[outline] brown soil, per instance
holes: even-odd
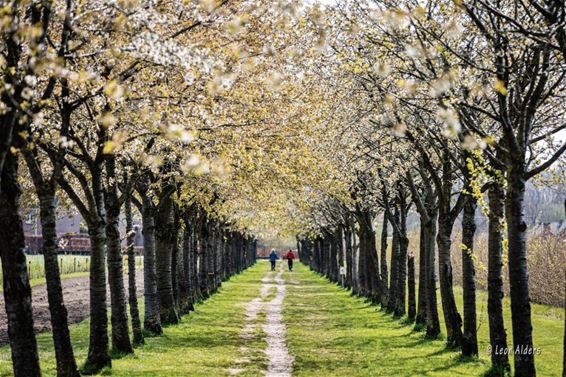
[[[90,304],[89,299],[89,276],[62,279],[64,302],[68,312],[68,320],[70,324],[79,322],[89,317]],[[42,284],[32,288],[32,303],[34,319],[34,327],[36,333],[50,331],[51,327],[46,285]],[[8,343],[7,317],[4,306],[4,299],[3,294],[0,294],[0,344],[4,344]],[[136,271],[137,291],[138,297],[143,296],[143,270]],[[124,277],[124,284],[126,291],[126,298],[128,285],[127,278],[127,274]],[[107,287],[107,303],[110,304],[110,293]]]

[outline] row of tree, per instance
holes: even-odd
[[[178,322],[180,315],[193,309],[195,303],[216,291],[222,281],[255,262],[256,237],[277,222],[281,228],[292,228],[289,222],[282,225],[275,215],[304,182],[316,187],[319,176],[305,173],[312,155],[300,134],[307,102],[300,101],[298,77],[284,83],[279,68],[293,59],[284,31],[298,21],[297,4],[241,1],[87,1],[0,1],[0,208],[0,253],[13,366],[15,376],[39,376],[41,372],[33,326],[32,299],[26,260],[21,212],[39,206],[48,295],[58,376],[80,375],[72,349],[57,257],[56,218],[61,211],[80,212],[91,240],[89,352],[82,373],[96,373],[110,364],[109,342],[118,354],[131,353],[143,340],[144,331],[160,335],[162,326]],[[144,245],[144,322],[141,326],[136,294],[132,231],[134,217],[142,218]],[[125,300],[121,222],[126,218],[129,302]],[[134,338],[132,342],[128,319],[128,304]],[[289,183],[288,176],[305,177]],[[108,308],[110,312],[111,341],[108,326]],[[111,299],[107,303],[107,280]]]
[[[564,99],[566,64],[563,43],[565,8],[564,2],[474,1],[371,1],[349,1],[325,9],[326,37],[330,46],[308,70],[311,79],[327,86],[327,99],[335,106],[327,121],[324,140],[312,143],[312,147],[336,162],[334,176],[349,184],[345,197],[320,192],[314,197],[312,211],[305,214],[304,228],[299,237],[303,261],[336,282],[340,265],[346,268],[346,283],[356,292],[400,315],[407,314],[426,327],[427,336],[436,337],[441,333],[436,291],[439,286],[447,342],[467,356],[478,355],[474,244],[476,211],[482,210],[489,220],[488,311],[491,349],[508,349],[509,343],[503,317],[503,272],[509,273],[512,321],[514,373],[518,376],[536,376],[529,291],[527,247],[527,226],[524,215],[525,183],[545,175],[539,182],[563,183],[564,177],[550,166],[564,161]],[[459,220],[462,228],[461,253],[463,273],[463,313],[457,309],[453,287],[451,251],[453,229]],[[408,253],[407,213],[412,208],[420,218],[419,258]],[[511,369],[508,354],[491,353],[494,374],[503,375]],[[376,218],[383,217],[379,247],[376,241]],[[389,264],[387,260],[387,230],[392,229]]]
[[[195,259],[182,257],[185,242],[206,253],[195,264],[216,275],[188,285],[189,291],[210,289],[204,282],[219,279],[217,268],[230,266],[229,262],[218,264],[205,252],[237,245],[221,255],[237,260],[235,269],[247,265],[239,253],[250,244],[250,236],[301,234],[313,267],[336,278],[339,265],[347,266],[350,285],[358,292],[402,315],[406,294],[415,302],[415,320],[425,324],[430,337],[440,333],[435,291],[438,280],[448,342],[468,355],[477,354],[473,243],[476,206],[489,216],[489,320],[492,349],[504,349],[508,343],[501,310],[503,263],[508,260],[514,348],[533,350],[524,213],[525,182],[546,173],[553,177],[551,165],[563,161],[566,145],[559,135],[564,128],[565,54],[565,3],[509,0],[432,1],[348,0],[329,7],[316,3],[304,7],[296,1],[201,0],[196,2],[33,0],[23,2],[14,0],[1,2],[0,175],[0,249],[15,374],[28,376],[39,375],[32,317],[21,217],[20,184],[25,184],[24,207],[40,206],[44,232],[46,261],[56,349],[68,335],[56,261],[55,218],[57,201],[82,215],[92,240],[91,303],[91,342],[86,371],[94,371],[107,364],[105,269],[110,283],[113,344],[118,351],[129,352],[118,226],[121,209],[139,208],[148,238],[145,265],[155,265],[157,297],[163,296],[159,319],[174,322],[186,299],[187,280],[171,266],[194,268]],[[461,215],[464,304],[463,321],[454,301],[451,259],[452,230]],[[412,204],[421,219],[418,268],[409,262],[406,219]],[[374,222],[380,212],[393,231],[391,264],[386,265],[385,225],[378,254]],[[533,353],[514,354],[515,374],[525,376],[536,375]],[[510,368],[507,354],[492,354],[492,363],[500,375]],[[403,283],[418,272],[417,297]],[[144,304],[154,311],[145,320],[154,321],[158,300],[152,295]],[[179,309],[173,303],[178,285]]]

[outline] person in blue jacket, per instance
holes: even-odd
[[[275,249],[272,249],[270,255],[269,254],[269,258],[271,265],[271,271],[275,271],[276,263],[278,256]]]

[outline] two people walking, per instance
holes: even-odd
[[[271,265],[271,271],[275,271],[276,263],[276,262],[279,258],[277,253],[275,249],[272,249],[269,258]],[[286,258],[288,262],[288,265],[289,271],[292,271],[293,265],[293,261],[295,258],[295,256],[291,249],[289,249],[284,258]]]

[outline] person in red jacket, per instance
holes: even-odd
[[[288,267],[290,272],[292,271],[293,265],[293,261],[295,257],[295,256],[291,249],[290,248],[286,255],[286,257],[288,261]]]

